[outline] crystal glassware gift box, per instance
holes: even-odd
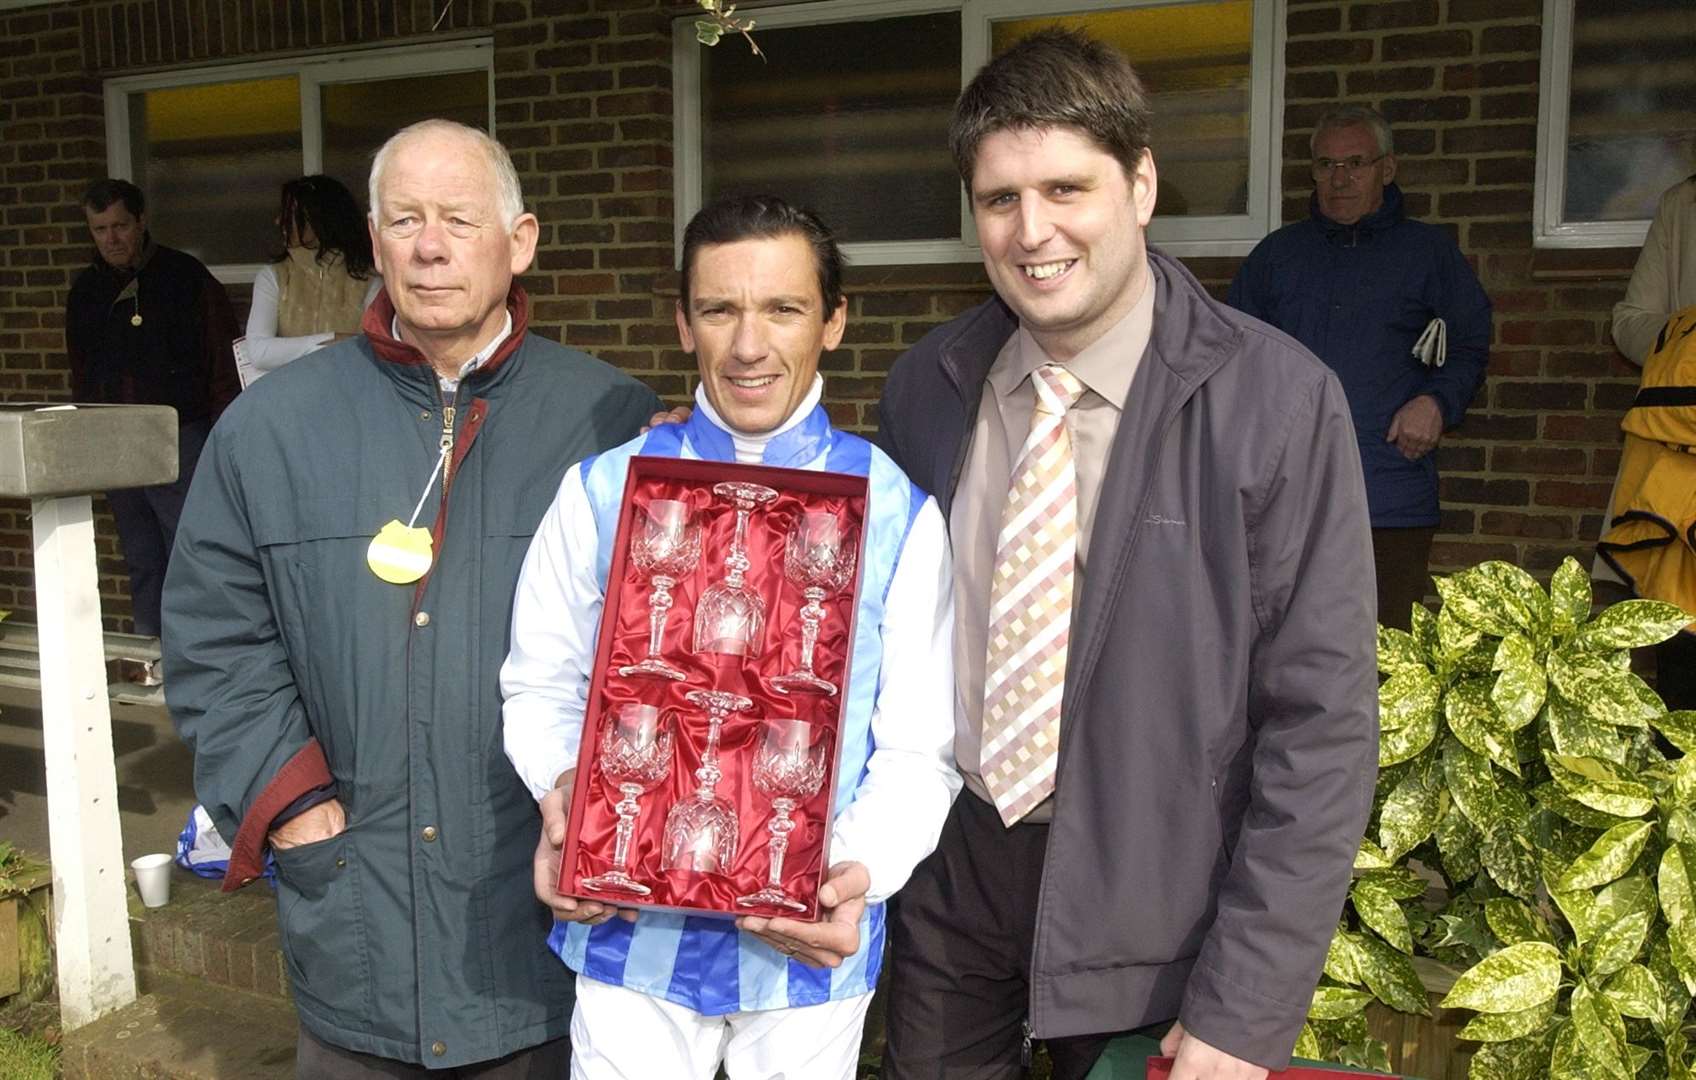
[[[637,456],[631,461],[617,524],[558,886],[565,895],[630,906],[716,914],[819,918],[817,891],[826,869],[840,753],[841,714],[848,696],[867,494],[863,476],[694,460]]]

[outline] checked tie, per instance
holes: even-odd
[[[1005,824],[1013,825],[1054,791],[1064,677],[1067,659],[1077,535],[1076,475],[1071,439],[1063,418],[1085,389],[1075,376],[1059,365],[1041,366],[1032,374],[1037,400],[1030,429],[1013,472],[1013,484],[1002,514],[990,600],[982,742],[981,775]]]

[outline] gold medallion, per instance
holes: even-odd
[[[395,584],[409,584],[417,581],[429,571],[433,561],[431,532],[423,527],[408,527],[395,518],[381,528],[368,547],[367,562],[373,573],[383,581]]]
[[[129,320],[132,327],[140,327],[143,322],[142,316],[138,313],[132,315],[131,319]]]

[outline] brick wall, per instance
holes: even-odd
[[[89,257],[76,197],[85,181],[106,171],[101,86],[104,77],[166,67],[453,36],[493,36],[497,123],[543,224],[537,265],[527,277],[538,331],[586,349],[641,376],[667,397],[681,399],[691,387],[692,360],[677,349],[671,322],[672,155],[669,18],[693,7],[675,0],[452,0],[440,29],[430,29],[443,0],[330,0],[309,4],[246,0],[88,0],[0,15],[0,400],[63,398],[62,307],[72,276]],[[1306,213],[1306,140],[1319,110],[1337,98],[1374,103],[1394,122],[1409,211],[1452,228],[1497,306],[1491,374],[1465,425],[1442,447],[1445,517],[1433,564],[1442,571],[1494,556],[1546,573],[1567,553],[1588,559],[1617,459],[1617,420],[1634,387],[1635,371],[1613,353],[1606,324],[1635,252],[1533,253],[1530,236],[1542,0],[1288,0],[1285,220]],[[869,426],[883,375],[904,347],[988,293],[981,268],[971,266],[850,268],[850,326],[843,347],[825,359],[832,415],[845,427]],[[27,509],[0,501],[0,607],[30,607]],[[122,567],[109,527],[101,530],[102,586],[110,626],[126,622]],[[1233,259],[1192,260],[1197,275],[1220,293],[1236,268]]]

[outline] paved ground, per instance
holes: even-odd
[[[174,851],[176,838],[194,802],[192,791],[192,758],[172,730],[164,708],[113,703],[111,707],[125,861],[152,851]],[[33,692],[0,686],[0,838],[39,855],[50,855],[45,769],[39,700]]]

